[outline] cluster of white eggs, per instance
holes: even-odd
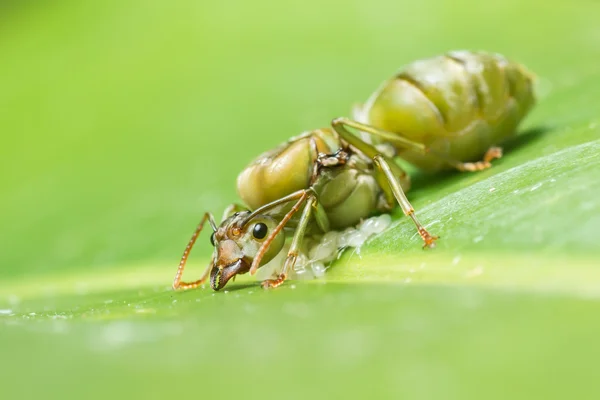
[[[391,218],[389,214],[384,214],[363,220],[358,226],[348,228],[343,231],[330,231],[326,233],[317,240],[309,243],[306,250],[299,254],[293,271],[289,271],[289,277],[293,279],[313,279],[323,277],[331,262],[338,258],[345,249],[350,248],[355,248],[359,251],[361,246],[371,237],[385,230],[391,223]],[[272,260],[259,269],[256,275],[259,280],[267,279],[277,275],[280,271],[286,258],[289,244]]]

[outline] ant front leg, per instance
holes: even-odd
[[[291,245],[289,250],[282,270],[278,277],[274,279],[268,279],[262,282],[262,287],[266,289],[278,287],[285,281],[288,273],[294,266],[298,257],[301,244],[305,234],[308,223],[311,217],[312,209],[314,207],[316,200],[315,196],[312,193],[306,197],[304,208],[297,227],[293,237]]]
[[[386,194],[388,201],[392,197],[389,192],[391,190],[393,196],[396,200],[405,214],[411,218],[416,227],[419,234],[425,243],[424,247],[434,247],[438,236],[430,234],[417,218],[413,207],[408,200],[400,183],[399,178],[407,175],[392,159],[384,155],[372,145],[367,143],[346,129],[345,125],[357,128],[356,126],[348,124],[348,119],[341,118],[333,121],[332,126],[342,139],[349,143],[353,147],[365,155],[373,160],[383,178],[388,183],[380,185]]]
[[[281,231],[290,219],[303,207],[303,211],[300,218],[297,226],[282,270],[276,279],[268,279],[262,282],[262,287],[266,289],[278,287],[286,280],[288,273],[294,266],[298,257],[301,244],[314,208],[317,210],[316,215],[317,223],[322,229],[327,227],[327,221],[322,221],[323,215],[319,207],[314,191],[312,189],[302,190],[299,196],[293,194],[299,198],[291,209],[282,219],[276,227],[267,238],[256,255],[250,270],[251,276],[255,273],[262,257],[268,247],[277,234]]]
[[[201,221],[196,228],[185,249],[179,264],[172,286],[174,290],[181,289],[192,289],[196,288],[206,281],[214,263],[214,259],[210,259],[212,260],[202,275],[200,279],[192,282],[185,282],[181,281],[187,260],[196,240],[203,228],[204,224],[208,221],[214,233],[217,229],[213,215],[207,212],[204,215]]]

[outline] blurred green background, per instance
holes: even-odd
[[[311,398],[341,396],[427,398],[597,398],[600,275],[599,216],[600,82],[600,3],[591,0],[561,1],[316,1],[288,2],[252,1],[91,2],[41,1],[0,3],[0,364],[1,398],[74,398],[200,396]],[[397,224],[356,253],[346,255],[330,271],[325,284],[297,282],[265,294],[247,281],[215,295],[206,289],[174,294],[168,289],[180,255],[203,211],[219,212],[236,199],[235,177],[254,156],[303,130],[324,126],[334,117],[348,114],[352,103],[364,101],[381,82],[406,63],[455,49],[479,49],[498,52],[527,65],[539,78],[540,101],[501,161],[485,173],[423,176],[416,172],[410,197],[424,222],[443,238],[434,252],[423,252],[409,222],[396,213]],[[201,272],[210,250],[206,236],[195,251],[188,277]]]

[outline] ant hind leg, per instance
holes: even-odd
[[[484,156],[482,161],[472,162],[457,162],[452,164],[453,167],[460,171],[475,172],[484,170],[489,168],[492,166],[491,162],[492,160],[501,158],[503,154],[501,147],[492,146],[488,149]]]
[[[405,215],[409,216],[415,225],[419,234],[425,243],[424,247],[434,247],[438,236],[430,234],[417,218],[413,207],[407,198],[401,185],[399,178],[405,175],[405,172],[389,157],[385,155],[371,144],[367,143],[357,136],[351,133],[346,127],[346,125],[361,130],[365,127],[370,128],[367,132],[373,134],[371,127],[343,118],[339,118],[332,122],[332,126],[342,139],[347,142],[354,148],[373,160],[379,171],[379,175],[378,180],[388,199],[395,198]],[[425,147],[409,141],[414,148]]]

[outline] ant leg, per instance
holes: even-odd
[[[374,161],[380,172],[384,175],[393,195],[399,204],[405,215],[409,216],[413,220],[418,232],[425,243],[425,247],[435,247],[435,241],[438,237],[429,233],[416,217],[414,209],[408,200],[400,183],[399,178],[405,175],[404,171],[388,157],[382,154],[374,147],[353,134],[344,127],[345,123],[341,118],[333,121],[332,126],[342,139]],[[386,194],[390,193],[385,189],[385,185],[380,184]]]
[[[268,279],[262,282],[262,287],[266,289],[278,287],[284,282],[287,277],[288,271],[294,267],[297,259],[299,250],[306,231],[307,226],[311,216],[312,208],[318,203],[314,194],[310,194],[306,196],[304,208],[297,227],[293,237],[291,245],[289,250],[282,270],[276,279]]]
[[[214,219],[211,213],[206,212],[198,225],[185,250],[180,261],[172,286],[174,290],[181,289],[192,289],[197,287],[203,283],[207,278],[215,260],[212,260],[207,268],[202,275],[201,278],[193,282],[182,282],[181,279],[190,252],[195,243],[197,238],[202,230],[205,223],[208,220],[214,232],[217,228]]]
[[[276,208],[277,207],[282,206],[292,201],[297,201],[306,195],[307,190],[302,189],[285,196],[281,198],[266,204],[260,207],[253,211],[250,215],[246,217],[244,225],[249,221],[253,219],[257,215],[264,214]]]
[[[487,169],[491,167],[491,160],[502,158],[502,148],[493,146],[489,148],[485,154],[482,161],[474,162],[458,162],[452,165],[455,168],[460,171],[464,171],[473,172],[479,171]]]
[[[312,192],[312,189],[300,190],[282,198],[263,206],[256,210],[248,217],[248,221],[252,219],[255,214],[261,214],[279,205],[287,203],[293,200],[297,201],[290,210],[285,215],[278,224],[267,237],[260,247],[254,258],[249,271],[250,275],[254,275],[260,266],[260,263],[264,255],[279,232],[284,228],[287,223],[300,208],[308,196],[309,191]]]
[[[390,167],[390,163],[380,153],[373,158],[373,160],[386,177],[394,195],[404,213],[412,219],[421,237],[425,243],[424,247],[435,247],[435,241],[440,237],[433,235],[431,235],[416,217],[414,209],[408,200],[398,180]]]
[[[383,130],[370,125],[361,123],[347,118],[338,118],[332,121],[332,127],[340,127],[349,132],[345,127],[353,128],[370,135],[378,137],[393,144],[421,154],[435,157],[443,161],[450,166],[460,171],[467,171],[471,172],[480,171],[491,167],[491,160],[502,157],[502,149],[498,147],[492,147],[486,152],[482,161],[476,162],[463,162],[449,158],[441,154],[435,152],[423,144],[411,140],[403,137],[400,133],[396,133]]]

